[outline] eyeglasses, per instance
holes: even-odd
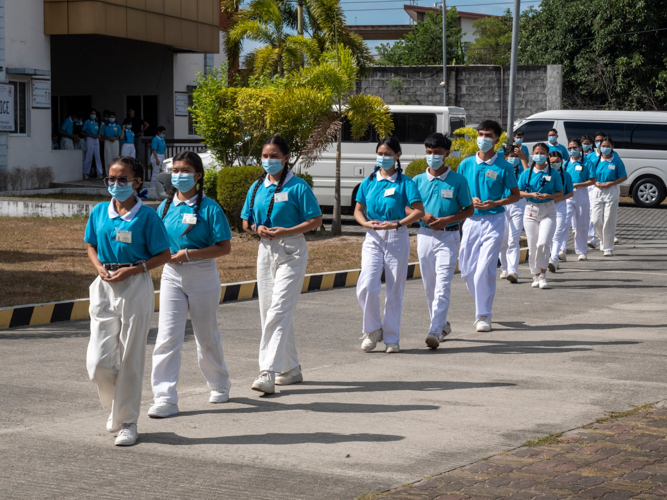
[[[133,182],[134,178],[130,179],[126,177],[107,177],[103,179],[103,181],[105,186],[109,187],[114,184],[120,187],[125,187]]]

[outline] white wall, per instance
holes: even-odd
[[[81,178],[82,171],[81,158],[81,151],[60,151],[51,149],[51,109],[34,109],[30,106],[32,101],[31,88],[31,76],[7,74],[8,80],[18,80],[27,82],[27,136],[9,135],[8,148],[8,169],[18,166],[22,168],[52,166],[56,175],[56,182],[63,182]],[[50,37],[44,35],[44,0],[12,0],[5,3],[5,48],[7,68],[25,68],[46,71],[51,71],[50,48]],[[43,79],[51,77],[39,76]]]
[[[461,39],[462,43],[472,42],[477,38],[474,34],[475,30],[472,23],[478,19],[475,19],[460,17],[460,26],[464,34]]]

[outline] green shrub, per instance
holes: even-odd
[[[312,190],[313,186],[313,179],[311,175],[307,173],[298,173],[300,174],[296,174],[296,176],[304,180],[311,188]]]
[[[204,191],[207,197],[209,197],[213,199],[217,199],[217,190],[218,172],[214,169],[207,169],[205,171],[203,183],[204,185]]]
[[[409,163],[404,172],[408,176],[412,178],[420,174],[425,172],[428,166],[428,164],[425,158],[420,158]]]
[[[230,225],[236,230],[241,231],[242,227],[241,213],[247,193],[251,185],[260,177],[264,170],[261,166],[235,166],[233,167],[225,167],[220,170],[218,174],[217,191],[217,200],[225,212]]]

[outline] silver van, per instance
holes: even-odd
[[[637,206],[651,208],[660,205],[667,195],[667,112],[554,110],[538,113],[517,122],[515,129],[524,132],[524,143],[532,152],[532,146],[538,142],[547,142],[548,131],[554,127],[558,132],[558,142],[567,146],[569,139],[579,138],[583,135],[593,136],[599,131],[607,133],[614,141],[616,151],[625,164],[628,178],[621,186],[621,196],[632,196]]]

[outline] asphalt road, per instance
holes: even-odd
[[[249,388],[256,374],[260,324],[257,301],[226,304],[218,309],[226,356],[233,383],[231,401],[221,406],[207,403],[208,391],[197,368],[194,337],[188,332],[179,387],[181,415],[159,421],[145,417],[152,395],[146,370],[139,443],[132,448],[116,448],[105,428],[107,416],[85,371],[88,322],[76,322],[0,332],[0,489],[2,498],[93,498],[351,499],[366,491],[389,489],[520,445],[528,439],[586,424],[610,410],[666,399],[667,269],[666,240],[645,241],[620,245],[614,259],[605,259],[596,251],[588,262],[569,261],[549,280],[552,290],[532,290],[523,264],[521,283],[499,282],[494,311],[495,331],[483,334],[473,332],[474,305],[458,274],[454,280],[451,311],[452,339],[436,352],[426,350],[423,341],[428,325],[423,287],[418,279],[407,283],[400,354],[364,353],[359,349],[361,314],[353,289],[309,293],[301,297],[296,319],[298,341],[305,382],[264,398]],[[152,330],[147,357],[148,368],[156,330]],[[650,211],[644,211],[636,224],[646,224]]]

